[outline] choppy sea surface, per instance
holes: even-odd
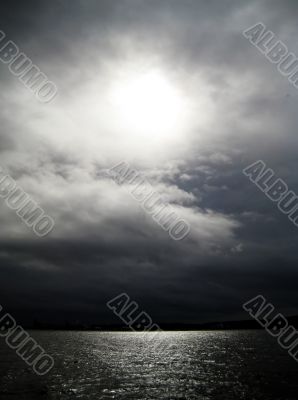
[[[162,344],[158,350],[152,346],[152,333],[114,332],[90,332],[32,331],[31,334],[55,360],[55,367],[46,376],[37,376],[6,344],[3,338],[0,338],[0,400],[67,399],[162,399],[239,400],[243,399],[256,400],[298,400],[298,364],[266,332],[260,331],[162,332],[158,333],[157,340]]]

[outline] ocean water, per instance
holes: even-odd
[[[162,399],[239,400],[243,399],[256,400],[298,400],[298,364],[264,331],[221,331],[199,332],[160,332],[156,340],[165,345],[158,350],[152,347],[152,333],[65,332],[35,331],[30,333],[55,360],[55,367],[45,376],[37,376],[5,343],[4,339],[0,337],[0,400],[67,399]]]

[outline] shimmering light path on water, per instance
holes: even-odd
[[[167,351],[155,351],[149,344],[152,333],[65,332],[36,332],[30,332],[55,360],[55,366],[49,374],[43,377],[38,377],[6,346],[4,341],[0,338],[0,398],[4,400],[43,399],[127,399],[134,400],[159,399],[242,400],[298,400],[298,364],[263,331],[224,331],[202,332],[163,332],[158,334],[158,340],[169,345],[171,350]]]

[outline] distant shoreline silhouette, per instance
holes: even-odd
[[[240,320],[238,321],[210,322],[208,323],[158,323],[159,327],[164,331],[194,331],[217,330],[258,330],[263,329],[255,320]],[[99,331],[110,332],[108,331],[117,332],[133,332],[134,330],[125,325],[117,324],[86,324],[77,322],[75,323],[70,322],[62,323],[51,323],[36,321],[33,324],[25,325],[26,329],[37,330],[44,330],[87,331]],[[298,316],[291,316],[287,318],[290,324],[293,325],[297,330],[298,326]],[[140,333],[145,331],[139,330]],[[136,328],[135,331],[139,331]]]

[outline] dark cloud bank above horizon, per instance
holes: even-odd
[[[261,20],[298,56],[297,27],[298,5],[297,1],[228,1],[179,0],[151,1],[140,0],[104,1],[21,1],[9,0],[1,3],[0,29],[59,87],[58,97],[44,105],[8,71],[7,65],[0,63],[1,164],[25,191],[29,193],[55,220],[55,229],[45,238],[36,237],[1,199],[0,206],[0,284],[1,290],[0,303],[21,320],[43,319],[51,321],[118,322],[105,303],[124,291],[158,322],[198,322],[247,318],[241,304],[261,293],[280,310],[291,314],[298,313],[296,282],[298,278],[297,248],[298,230],[241,171],[260,158],[298,194],[297,159],[298,92],[241,33]],[[113,116],[107,95],[111,86],[129,74],[154,68],[162,72],[190,104],[191,116],[175,137],[166,137],[159,142],[145,136],[130,135],[127,129]],[[128,162],[148,177],[153,187],[190,223],[192,234],[177,243],[153,221],[123,187],[116,184],[106,173],[107,169],[122,161]]]

